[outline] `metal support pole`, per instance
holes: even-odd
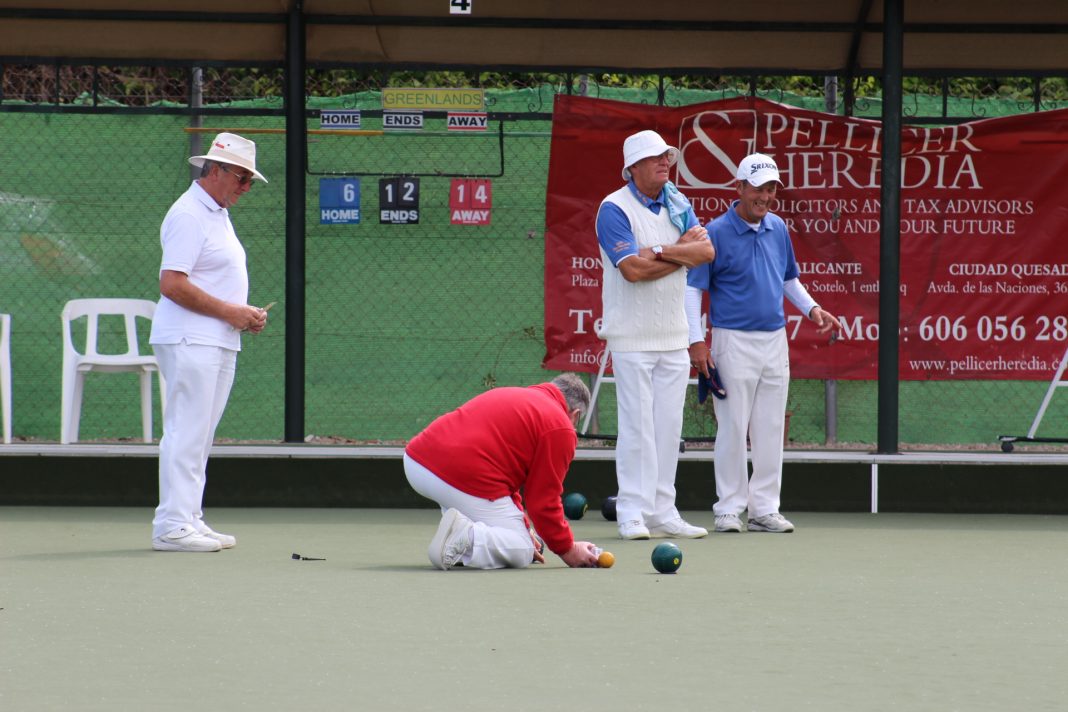
[[[884,0],[883,60],[882,153],[879,320],[878,375],[878,453],[888,454],[898,452],[899,403],[900,225],[902,68],[903,56],[903,0]]]
[[[285,81],[286,103],[286,290],[285,400],[284,413],[286,442],[304,442],[305,374],[305,224],[306,156],[305,25],[301,0],[294,0],[287,19]]]
[[[825,444],[830,445],[835,445],[838,441],[837,429],[838,413],[837,404],[838,400],[837,395],[837,380],[825,380]]]
[[[870,469],[870,509],[871,513],[878,513],[879,509],[879,482],[878,463],[872,462]]]
[[[825,380],[825,444],[832,445],[837,443],[837,380]],[[837,107],[837,76],[828,75],[824,77],[825,112],[835,115]]]
[[[190,116],[190,128],[200,128],[202,124],[202,117],[198,110],[203,106],[203,69],[198,67],[193,67],[190,72],[190,94],[189,105],[194,111]],[[189,133],[189,156],[203,155],[202,144],[202,136],[200,132],[194,131]],[[200,167],[190,165],[191,181],[198,178],[201,171]]]

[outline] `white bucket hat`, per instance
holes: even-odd
[[[256,147],[254,142],[232,133],[222,132],[215,137],[207,154],[189,158],[189,163],[198,167],[202,167],[205,160],[239,166],[252,172],[253,177],[267,183],[267,179],[257,171],[255,166],[256,156]]]
[[[631,176],[629,168],[642,159],[663,154],[669,152],[669,165],[674,165],[678,159],[679,149],[668,145],[657,132],[650,130],[644,130],[628,137],[623,144],[624,165],[622,175],[624,180],[630,180]]]
[[[782,185],[777,166],[773,158],[765,154],[755,153],[744,158],[739,165],[736,177],[739,181],[745,180],[755,187],[761,186],[773,180]]]

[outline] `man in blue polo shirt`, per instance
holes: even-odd
[[[779,513],[785,414],[789,382],[789,356],[783,300],[784,295],[824,333],[842,328],[838,320],[820,307],[801,284],[790,236],[784,221],[769,210],[781,182],[775,160],[764,154],[752,154],[741,161],[737,173],[739,199],[732,203],[732,208],[706,226],[716,254],[712,262],[689,269],[686,303],[691,363],[707,377],[709,367],[717,367],[727,397],[714,401],[717,429],[714,458],[718,502],[713,506],[716,532],[741,532],[741,512],[748,510],[747,530],[779,533],[792,532],[795,526]],[[709,291],[709,324],[713,330],[711,350],[705,342],[700,317],[702,290]],[[753,470],[751,480],[747,474],[746,435],[751,439]]]

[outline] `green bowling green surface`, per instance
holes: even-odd
[[[614,525],[593,512],[571,525],[578,536],[616,554],[613,569],[568,570],[557,557],[525,571],[434,570],[425,555],[438,518],[435,510],[230,508],[206,511],[211,526],[238,538],[237,548],[209,554],[160,553],[149,550],[151,508],[0,508],[0,708],[7,710],[585,710],[1059,710],[1066,706],[1068,518],[1062,516],[786,513],[798,527],[794,534],[714,534],[703,540],[678,541],[685,558],[677,574],[661,576],[650,565],[655,541],[620,542]],[[683,512],[693,524],[712,527],[712,512]],[[293,560],[293,553],[324,561]]]

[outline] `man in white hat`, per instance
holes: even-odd
[[[201,175],[171,207],[161,225],[162,261],[160,271],[160,300],[153,320],[150,339],[166,386],[163,433],[159,449],[159,502],[153,522],[152,548],[161,551],[211,552],[235,546],[235,537],[213,531],[203,520],[202,504],[209,451],[232,386],[242,332],[260,333],[266,324],[267,310],[247,304],[248,282],[245,252],[232,227],[228,211],[251,187],[252,180],[268,181],[256,169],[255,143],[235,134],[219,133],[206,155],[190,157],[189,162],[201,168]]]
[[[646,130],[630,136],[624,141],[622,177],[626,184],[603,199],[595,224],[603,265],[602,294],[603,316],[599,333],[611,355],[616,384],[618,423],[616,453],[618,529],[622,539],[648,539],[652,536],[691,538],[707,536],[707,530],[687,523],[677,511],[675,483],[686,388],[690,370],[685,309],[686,268],[706,263],[714,257],[713,247],[690,205],[669,180],[670,168],[677,160],[679,152],[654,131]]]
[[[715,260],[689,271],[686,301],[691,361],[705,377],[716,366],[726,397],[714,401],[717,426],[714,459],[717,499],[713,509],[716,532],[741,532],[741,512],[748,511],[748,531],[792,533],[794,525],[779,513],[785,414],[789,381],[789,356],[783,300],[785,296],[824,333],[842,328],[838,320],[819,306],[802,285],[788,229],[781,218],[769,211],[781,182],[774,158],[763,154],[751,154],[742,160],[736,173],[738,196],[730,210],[707,225],[715,251]],[[711,351],[706,344],[700,318],[702,290],[710,292]],[[746,438],[748,433],[752,447],[752,477],[748,476]]]

